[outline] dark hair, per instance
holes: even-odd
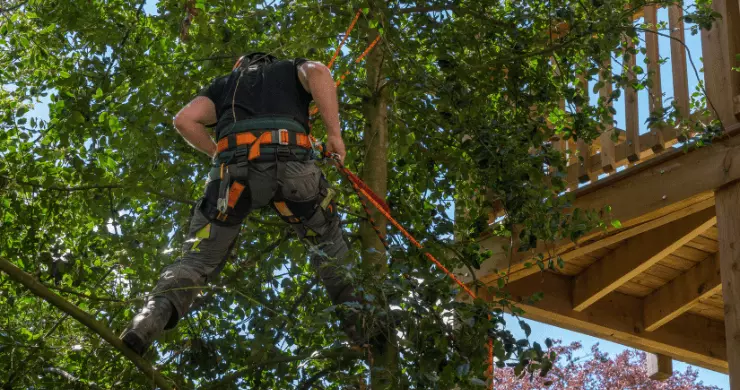
[[[261,52],[251,52],[242,56],[241,56],[235,64],[233,68],[235,70],[240,67],[248,67],[252,65],[262,65],[271,63],[277,60],[277,58],[267,53]]]

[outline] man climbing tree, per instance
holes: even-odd
[[[340,130],[335,83],[328,68],[320,63],[303,59],[279,60],[266,53],[251,53],[241,58],[230,74],[216,79],[175,116],[174,124],[179,133],[195,148],[211,156],[214,163],[204,195],[193,208],[188,240],[183,256],[164,269],[150,298],[120,338],[140,355],[163,330],[173,328],[188,311],[200,289],[221,271],[235,242],[243,220],[251,211],[270,206],[294,228],[299,238],[306,239],[318,249],[311,261],[334,304],[356,301],[353,286],[343,279],[333,261],[341,262],[347,257],[348,247],[343,236],[333,197],[334,192],[314,161],[314,153],[309,136],[309,104],[314,99],[327,127],[326,150],[343,162],[346,153]],[[366,332],[357,326],[357,316],[345,314],[342,327],[355,345],[363,345],[367,340]],[[215,125],[216,143],[212,139],[205,127]]]

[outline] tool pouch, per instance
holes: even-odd
[[[246,186],[248,175],[248,168],[247,164],[231,164],[224,167],[219,188],[217,203],[217,208],[218,214],[217,219],[223,221],[227,221],[229,214],[231,214],[240,198]]]

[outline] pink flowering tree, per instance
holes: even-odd
[[[646,368],[646,352],[634,350],[626,350],[613,357],[598,349],[598,344],[592,347],[590,353],[583,353],[582,345],[576,342],[564,347],[558,341],[551,345],[550,351],[555,352],[557,356],[554,366],[543,378],[538,371],[517,376],[513,367],[497,368],[495,375],[495,389],[500,390],[524,390],[547,389],[560,390],[577,389],[622,390],[628,389],[663,390],[720,390],[715,386],[705,386],[701,382],[697,383],[698,372],[689,367],[683,372],[674,371],[673,376],[665,381],[650,380]]]

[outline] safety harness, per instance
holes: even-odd
[[[316,158],[313,145],[315,139],[307,134],[303,126],[297,121],[281,117],[259,117],[238,121],[219,131],[219,138],[217,144],[217,154],[209,174],[209,181],[220,180],[216,219],[222,222],[229,222],[229,216],[236,206],[246,187],[250,163],[269,162],[306,161]],[[320,207],[332,214],[336,212],[332,200],[334,192],[323,185],[320,202],[291,202],[281,199],[281,190],[279,186],[273,206],[287,222],[296,224],[311,216]],[[285,165],[277,163],[277,180],[279,184],[283,182]]]

